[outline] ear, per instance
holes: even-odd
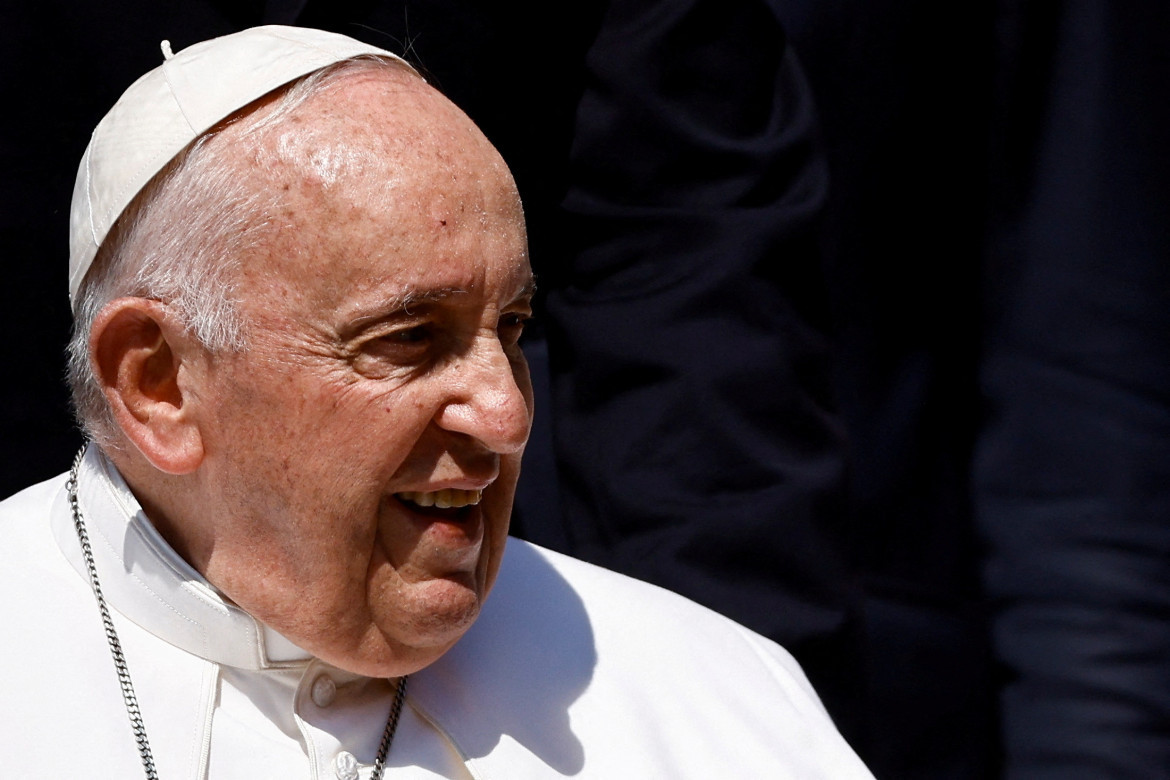
[[[202,357],[202,350],[161,302],[142,298],[118,298],[106,305],[95,319],[90,338],[90,346],[97,380],[107,399],[115,419],[128,439],[154,467],[168,474],[188,474],[201,464],[204,452],[202,438],[191,407],[187,381],[197,357]]]

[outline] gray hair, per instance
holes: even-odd
[[[247,332],[236,295],[239,257],[259,241],[279,203],[279,193],[251,186],[241,172],[242,157],[236,148],[213,141],[226,124],[238,124],[247,138],[275,125],[311,97],[325,91],[353,72],[389,68],[413,73],[409,66],[377,57],[361,56],[329,66],[293,83],[258,120],[249,111],[205,133],[171,161],[136,197],[110,231],[77,293],[73,332],[67,348],[67,375],[76,419],[84,433],[104,448],[119,446],[118,427],[95,373],[89,344],[95,319],[105,306],[119,297],[141,297],[163,302],[176,314],[184,328],[207,350],[216,354],[246,349]]]

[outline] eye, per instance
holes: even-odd
[[[527,323],[532,319],[532,315],[525,312],[509,312],[501,316],[497,326],[500,342],[505,346],[515,345],[519,340]]]
[[[421,324],[403,325],[378,335],[366,341],[361,352],[368,357],[398,365],[414,365],[425,359],[432,349],[435,336],[431,323]]]
[[[403,328],[380,336],[377,340],[393,344],[419,344],[428,340],[431,336],[429,329],[425,326],[414,326]]]

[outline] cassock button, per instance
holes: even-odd
[[[313,701],[318,707],[325,708],[331,705],[336,697],[337,689],[336,682],[326,674],[322,674],[316,678],[311,687],[311,697]]]
[[[359,764],[354,755],[344,750],[336,756],[333,764],[336,777],[340,780],[358,780],[359,776]]]

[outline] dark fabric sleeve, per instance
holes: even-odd
[[[995,155],[999,195],[993,215],[988,271],[987,342],[981,377],[988,410],[974,468],[977,516],[987,547],[984,582],[995,604],[994,643],[1005,674],[1001,697],[1008,779],[1161,778],[1170,773],[1170,219],[1170,102],[1170,63],[1165,44],[1170,18],[1165,6],[1086,1],[1057,3],[1003,2],[999,134]]]
[[[814,118],[808,90],[778,22],[763,3],[616,1],[610,7],[588,56],[584,96],[579,104],[564,207],[567,252],[538,268],[548,296],[548,333],[552,380],[552,418],[569,552],[683,593],[785,644],[798,656],[833,709],[850,669],[844,654],[847,579],[841,509],[842,446],[830,399],[826,346],[818,328],[824,309],[820,260],[812,235],[826,189],[826,172],[814,145]]]

